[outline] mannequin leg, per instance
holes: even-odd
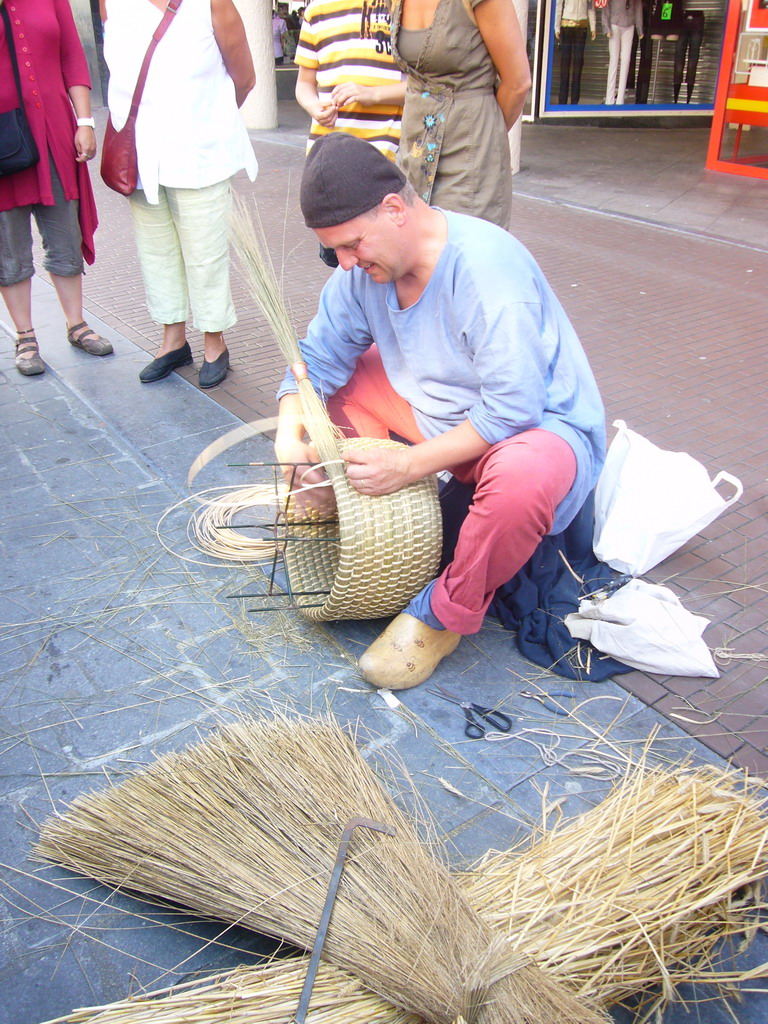
[[[568,103],[569,86],[570,80],[573,51],[573,35],[574,30],[572,27],[562,26],[560,36],[560,76],[558,102],[561,106]]]
[[[586,28],[573,28],[574,35],[573,48],[573,59],[571,83],[571,104],[578,104],[580,97],[580,89],[581,77],[584,65],[587,30]]]
[[[684,28],[681,33],[675,44],[673,79],[673,89],[674,101],[677,102],[684,75],[685,63],[689,42],[688,28]]]
[[[625,102],[625,94],[630,62],[633,37],[634,37],[634,26],[619,29],[620,37],[620,57],[617,94],[616,103],[622,106]]]
[[[701,18],[697,18],[689,37],[688,59],[686,72],[687,94],[687,102],[690,102],[696,79],[697,69],[704,32],[704,18],[702,14]]]
[[[651,74],[652,56],[652,41],[647,31],[644,37],[640,42],[638,68],[636,80],[635,95],[635,102],[638,104],[647,104]]]
[[[609,56],[607,87],[605,101],[605,105],[614,105],[616,101],[616,87],[619,61],[620,45],[619,28],[615,26],[611,25],[611,34],[608,40]]]

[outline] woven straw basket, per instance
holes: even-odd
[[[390,495],[368,496],[359,494],[343,476],[331,477],[338,510],[338,523],[304,526],[290,525],[289,534],[300,539],[285,543],[284,560],[293,602],[302,614],[314,621],[379,618],[396,614],[438,573],[442,542],[441,516],[435,477],[425,478]],[[366,438],[351,438],[340,443],[340,451],[346,448],[401,447],[397,442]]]

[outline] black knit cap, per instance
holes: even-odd
[[[406,178],[396,165],[371,144],[346,133],[336,132],[322,137],[314,143],[307,158],[302,178],[300,197],[301,207],[307,227],[320,229],[337,226],[373,209],[389,194],[401,192],[406,183]]]

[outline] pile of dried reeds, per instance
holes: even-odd
[[[197,550],[223,561],[246,562],[262,562],[274,557],[275,550],[282,547],[276,536],[276,529],[270,530],[270,523],[264,521],[267,516],[275,524],[284,501],[282,488],[278,485],[257,484],[234,489],[217,487],[191,496],[198,503],[187,523],[187,537]],[[238,521],[243,514],[262,519],[261,529],[255,528],[250,523],[246,525],[247,533],[238,528]],[[158,531],[167,516],[182,505],[190,502],[186,499],[165,512],[158,525]]]
[[[46,1024],[155,1024],[292,1024],[307,970],[308,956],[279,961],[255,968],[242,967],[201,981],[190,982],[145,996],[136,996],[101,1007],[82,1008]],[[358,978],[327,963],[322,963],[314,985],[308,1017],[309,1024],[425,1024],[423,1019],[395,1007],[370,991]]]
[[[497,934],[471,906],[445,868],[429,855],[407,818],[385,792],[349,737],[331,720],[278,718],[230,725],[184,753],[167,755],[119,786],[77,799],[67,812],[45,823],[35,854],[117,887],[184,904],[202,915],[233,922],[311,949],[342,832],[349,820],[362,815],[396,829],[394,837],[358,829],[353,836],[324,948],[325,958],[362,978],[367,986],[395,1004],[436,1024],[450,1024],[462,1018],[469,1024],[592,1024],[605,1019]]]
[[[243,200],[235,200],[231,223],[232,240],[252,295],[267,320],[283,356],[296,378],[307,430],[322,461],[329,463],[326,470],[332,481],[344,476],[344,466],[339,463],[338,432],[331,422],[326,409],[308,377],[294,327],[283,297],[282,290],[268,253],[268,248],[258,221],[250,212]]]
[[[609,1005],[659,988],[662,1002],[673,997],[676,986],[689,981],[718,982],[718,968],[712,960],[724,937],[749,937],[760,924],[755,914],[768,870],[768,825],[765,792],[744,774],[716,766],[648,768],[635,765],[604,801],[572,822],[557,825],[524,850],[488,854],[463,880],[471,902],[516,949],[523,949],[549,972],[566,981],[580,994]],[[723,971],[722,983],[733,980]]]
[[[768,872],[765,853],[766,826],[764,794],[742,774],[726,768],[678,766],[652,770],[637,764],[607,799],[571,822],[561,822],[524,848],[488,855],[473,870],[455,876],[473,905],[516,945],[534,949],[541,965],[605,1006],[645,993],[644,1019],[674,996],[676,987],[691,980],[725,987],[744,978],[712,962],[713,953],[726,936],[749,937],[757,922],[760,882]],[[77,1024],[291,1024],[306,971],[306,958],[237,970],[196,985],[74,1013],[63,1020]],[[313,992],[310,1019],[330,1024],[417,1024],[417,1020],[363,989],[359,981],[327,964],[322,964]],[[750,976],[766,976],[768,964]]]

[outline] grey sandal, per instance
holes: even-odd
[[[17,337],[15,351],[15,366],[20,373],[27,376],[42,374],[46,367],[40,355],[37,341],[34,330],[32,328],[17,332]]]
[[[113,352],[112,344],[89,327],[86,322],[83,321],[68,328],[67,337],[70,344],[83,350],[91,355],[104,356]],[[76,336],[77,331],[82,332]]]

